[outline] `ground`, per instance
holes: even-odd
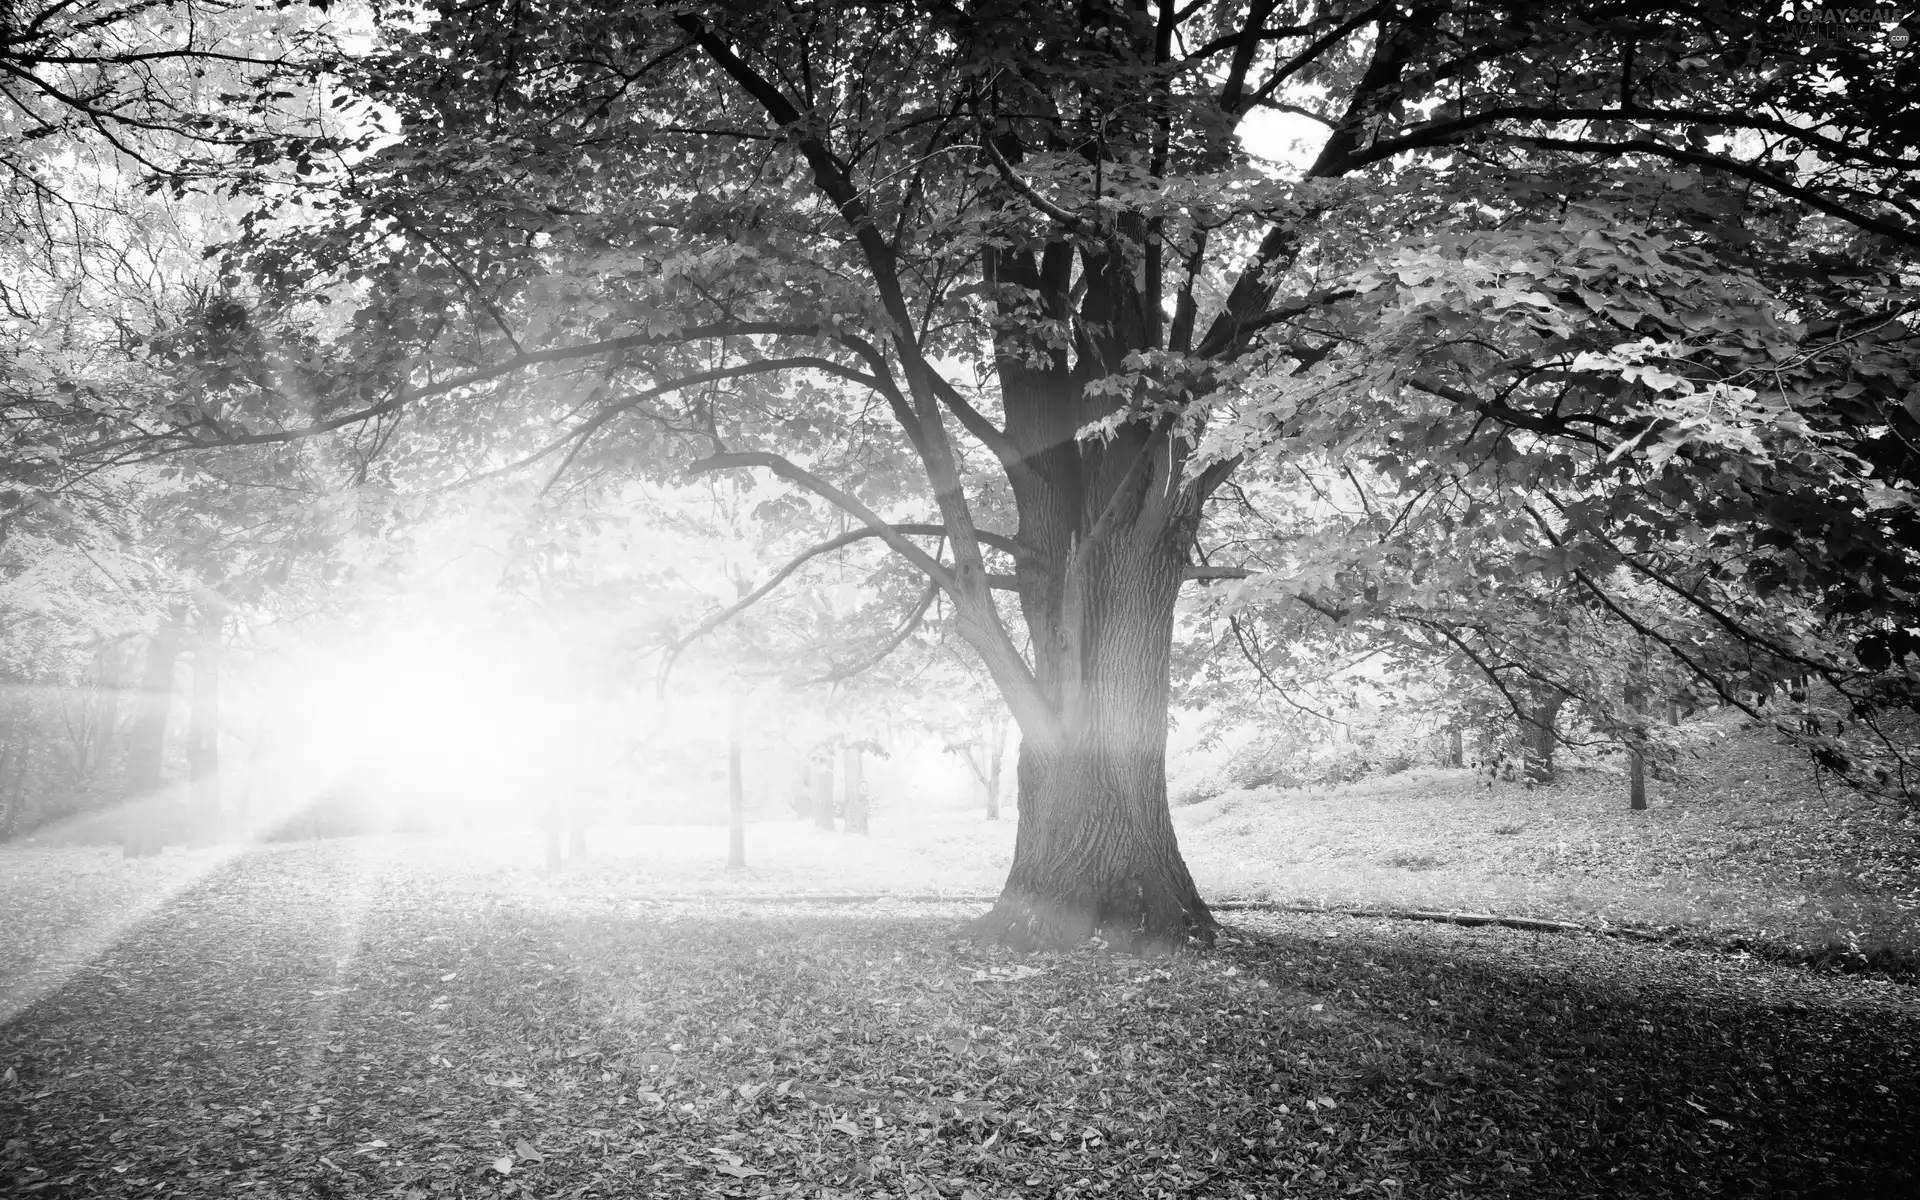
[[[456,843],[376,838],[184,851],[129,863],[87,846],[0,849],[0,1194],[324,1197],[1008,1196],[1912,1196],[1920,1193],[1920,994],[1900,979],[1822,971],[1704,947],[1323,914],[1231,911],[1217,952],[1148,961],[1090,951],[1022,959],[978,953],[951,937],[980,901],[999,882],[1012,832],[965,815],[915,822],[881,812],[873,839],[755,825],[748,872],[723,871],[724,829],[635,830],[595,836],[591,859],[545,875],[537,836]],[[1352,905],[1476,908],[1803,938],[1872,910],[1893,937],[1912,912],[1896,823],[1813,796],[1695,794],[1628,815],[1598,780],[1532,793],[1443,776],[1400,778],[1333,794],[1242,793],[1181,810],[1177,823],[1205,890]],[[1852,891],[1805,885],[1871,863],[1893,864]],[[844,904],[789,897],[878,892],[896,899]]]

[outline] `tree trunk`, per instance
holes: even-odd
[[[997,718],[994,723],[990,741],[991,749],[991,758],[987,766],[986,779],[986,820],[997,821],[1000,816],[1000,798],[1006,745],[1007,723],[1004,718]]]
[[[1643,655],[1635,661],[1623,694],[1625,704],[1634,717],[1628,748],[1629,754],[1629,798],[1631,811],[1644,811],[1647,806],[1645,783],[1645,758],[1644,753],[1646,730],[1639,716],[1643,712],[1645,663]]]
[[[727,867],[737,869],[746,867],[745,846],[745,813],[740,732],[739,727],[738,704],[736,700],[728,747],[728,784],[729,846]]]
[[[820,760],[815,763],[812,773],[814,823],[819,830],[832,831],[835,827],[834,773],[831,749],[828,749]]]
[[[1447,765],[1454,768],[1461,768],[1464,764],[1463,732],[1458,725],[1448,728],[1448,758]]]
[[[1554,778],[1553,755],[1557,740],[1555,733],[1558,712],[1565,702],[1565,693],[1555,690],[1536,693],[1536,702],[1524,723],[1524,774],[1527,782],[1537,784],[1551,783]]]
[[[123,790],[126,812],[122,833],[122,850],[126,858],[158,854],[165,838],[159,809],[167,726],[170,714],[175,660],[180,650],[181,618],[176,612],[164,619],[148,643],[146,661],[130,734]]]
[[[1178,534],[1154,536],[1115,529],[1105,545],[1078,552],[1081,587],[1063,589],[1050,624],[1023,587],[1031,627],[1050,631],[1035,641],[1036,676],[1058,715],[1057,736],[1039,737],[1024,729],[1017,769],[1018,822],[1014,862],[995,907],[972,927],[975,939],[1018,949],[1072,947],[1093,936],[1143,953],[1164,952],[1195,942],[1211,945],[1215,924],[1181,857],[1168,806],[1165,775],[1171,635],[1182,560]]]
[[[864,786],[862,747],[857,744],[849,744],[843,748],[843,772],[845,833],[869,834],[868,807]]]
[[[219,838],[222,815],[222,801],[218,744],[221,720],[219,679],[224,616],[212,611],[201,617],[193,650],[192,686],[186,751],[194,838],[208,843]]]

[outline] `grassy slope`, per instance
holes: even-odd
[[[1883,808],[1861,804],[1820,786],[1800,759],[1730,721],[1721,721],[1681,782],[1653,785],[1647,812],[1628,811],[1624,782],[1615,776],[1583,771],[1548,789],[1487,781],[1469,771],[1422,770],[1334,789],[1231,792],[1176,813],[1186,854],[1208,893],[1354,907],[1453,908],[1682,929],[1803,947],[1839,942],[1920,955],[1920,827]]]
[[[0,1029],[0,1194],[306,1197],[873,1197],[1607,1196],[1745,1195],[1899,1197],[1918,1189],[1920,1007],[1909,988],[1710,955],[1582,938],[1318,916],[1237,916],[1219,953],[1152,963],[1085,953],[1012,962],[946,944],[943,936],[972,906],[739,907],[484,889],[405,846],[365,841],[274,848],[216,868],[71,981]],[[12,855],[15,902],[57,882]]]

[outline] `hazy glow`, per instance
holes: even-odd
[[[272,807],[290,811],[332,797],[379,810],[388,820],[482,818],[499,814],[529,730],[537,724],[533,700],[495,670],[482,669],[479,648],[430,642],[418,638],[370,640],[325,654],[306,653],[280,677],[263,701],[271,751]]]

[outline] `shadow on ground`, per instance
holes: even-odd
[[[1920,1189],[1920,1089],[1912,1069],[1920,1018],[1912,989],[1716,956],[1557,935],[1291,915],[1238,916],[1218,953],[1154,962],[1090,953],[1021,959],[982,955],[947,941],[967,910],[898,904],[831,911],[475,895],[440,887],[430,872],[341,853],[244,857],[191,887],[0,1032],[0,1190],[10,1195],[491,1196],[1408,1196],[1910,1196]]]

